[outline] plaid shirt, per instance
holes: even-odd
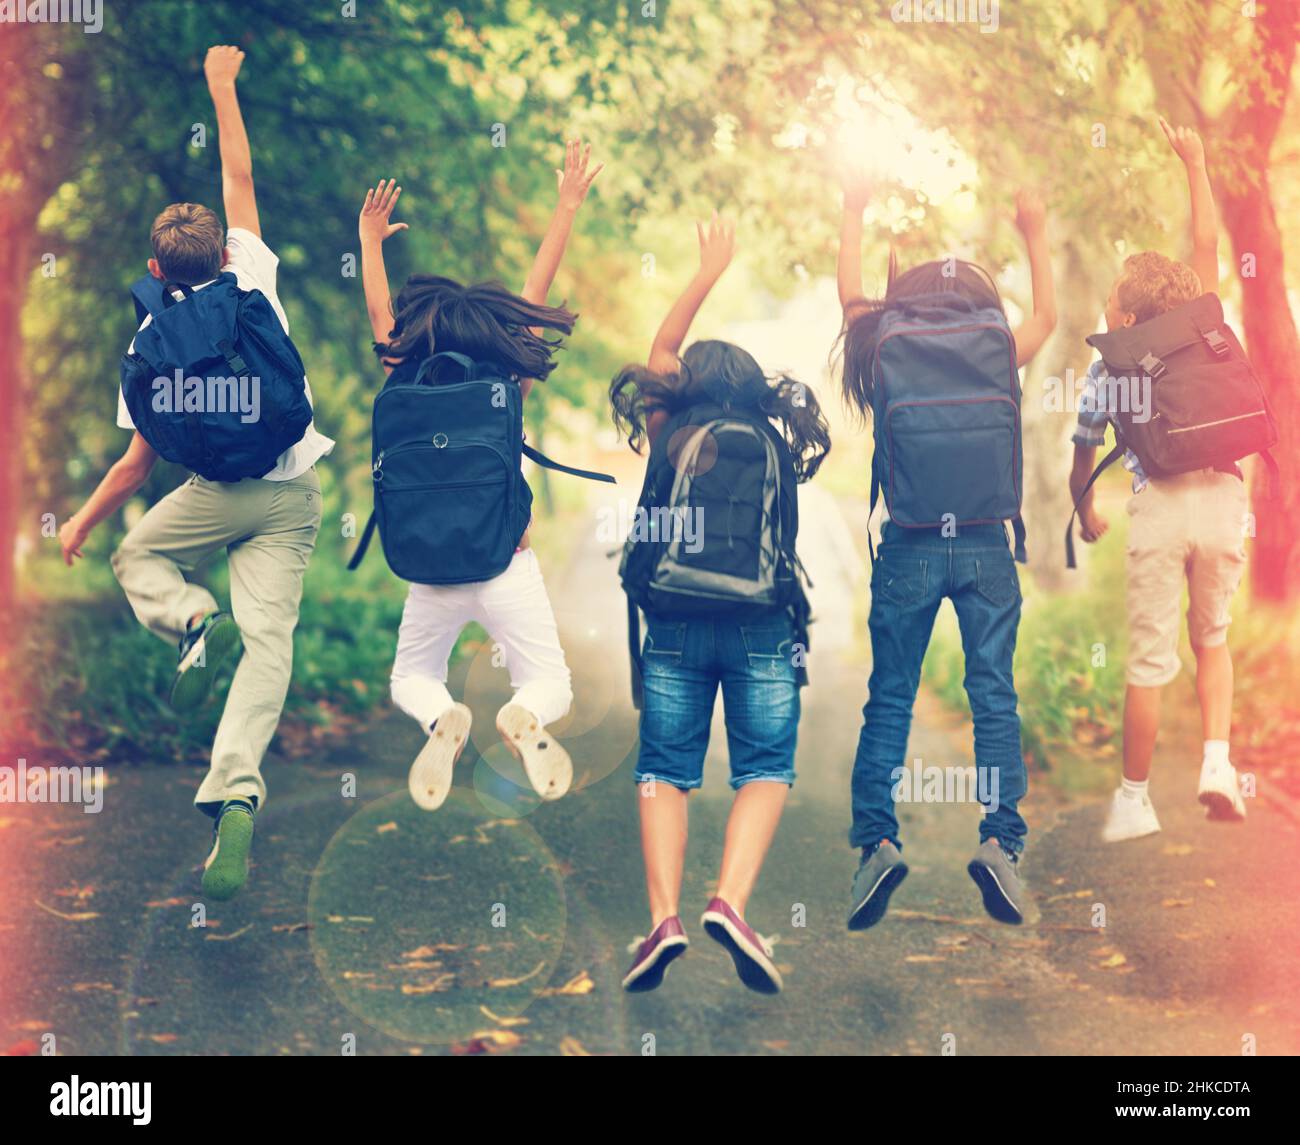
[[[1076,446],[1099,447],[1105,445],[1107,425],[1111,423],[1111,410],[1107,405],[1107,396],[1117,395],[1117,390],[1113,387],[1100,388],[1099,383],[1107,376],[1104,363],[1100,358],[1092,363],[1084,380],[1083,390],[1080,395],[1077,426],[1071,440]],[[1126,450],[1123,459],[1124,465],[1133,475],[1133,493],[1139,493],[1149,481],[1136,455],[1130,450]]]

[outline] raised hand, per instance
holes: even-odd
[[[591,153],[591,143],[583,145],[580,139],[566,141],[565,168],[556,170],[560,206],[575,211],[581,206],[593,181],[604,168],[605,163],[598,163],[594,169],[588,170]]]
[[[369,189],[359,217],[359,234],[363,243],[368,241],[381,244],[386,239],[397,232],[408,228],[407,223],[390,223],[389,219],[396,205],[402,190],[393,179],[380,180],[377,187]]]
[[[708,224],[696,223],[700,247],[700,271],[713,278],[719,277],[728,266],[734,254],[735,242],[735,228],[734,223],[720,217],[715,210]]]
[[[1205,163],[1205,154],[1203,142],[1197,131],[1190,127],[1172,127],[1163,117],[1159,117],[1158,123],[1170,145],[1186,167],[1203,167]]]
[[[210,89],[225,86],[234,86],[246,54],[235,45],[217,45],[209,48],[206,54],[204,65],[205,76]]]
[[[847,159],[841,166],[840,177],[845,209],[861,212],[869,203],[876,189],[876,180],[866,165]]]
[[[1016,192],[1014,221],[1018,230],[1027,238],[1041,234],[1046,227],[1047,210],[1042,198],[1035,190],[1026,188]]]

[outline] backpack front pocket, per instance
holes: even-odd
[[[404,579],[425,584],[465,583],[490,579],[508,567],[517,541],[515,502],[519,480],[498,450],[483,444],[454,445],[434,440],[404,444],[377,457],[373,473],[378,521],[385,554],[391,568]]]
[[[888,506],[891,520],[902,526],[923,527],[1000,522],[1017,516],[1020,510],[1019,410],[1008,396],[964,399],[941,399],[896,403],[889,411],[885,433]]]

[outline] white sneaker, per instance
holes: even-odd
[[[1116,790],[1101,834],[1102,842],[1116,842],[1134,839],[1159,832],[1161,828],[1149,796],[1144,794],[1139,797],[1129,795],[1121,788]]]
[[[452,786],[454,765],[466,745],[472,721],[471,709],[457,702],[438,719],[425,744],[411,766],[408,778],[408,789],[416,805],[427,811],[436,810],[446,799]]]
[[[573,780],[573,767],[568,753],[528,710],[513,702],[505,705],[498,713],[496,725],[506,746],[520,761],[530,783],[544,802],[561,798],[568,790]]]
[[[1240,792],[1240,787],[1236,770],[1229,762],[1215,763],[1203,761],[1198,790],[1198,801],[1207,807],[1206,819],[1222,821],[1243,821],[1246,816],[1245,804]]]

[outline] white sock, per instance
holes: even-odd
[[[1121,791],[1126,797],[1137,799],[1141,799],[1147,795],[1148,785],[1148,781],[1141,781],[1131,780],[1126,777],[1122,777]]]
[[[1216,766],[1229,764],[1229,740],[1205,740],[1204,745],[1203,761],[1205,765]]]

